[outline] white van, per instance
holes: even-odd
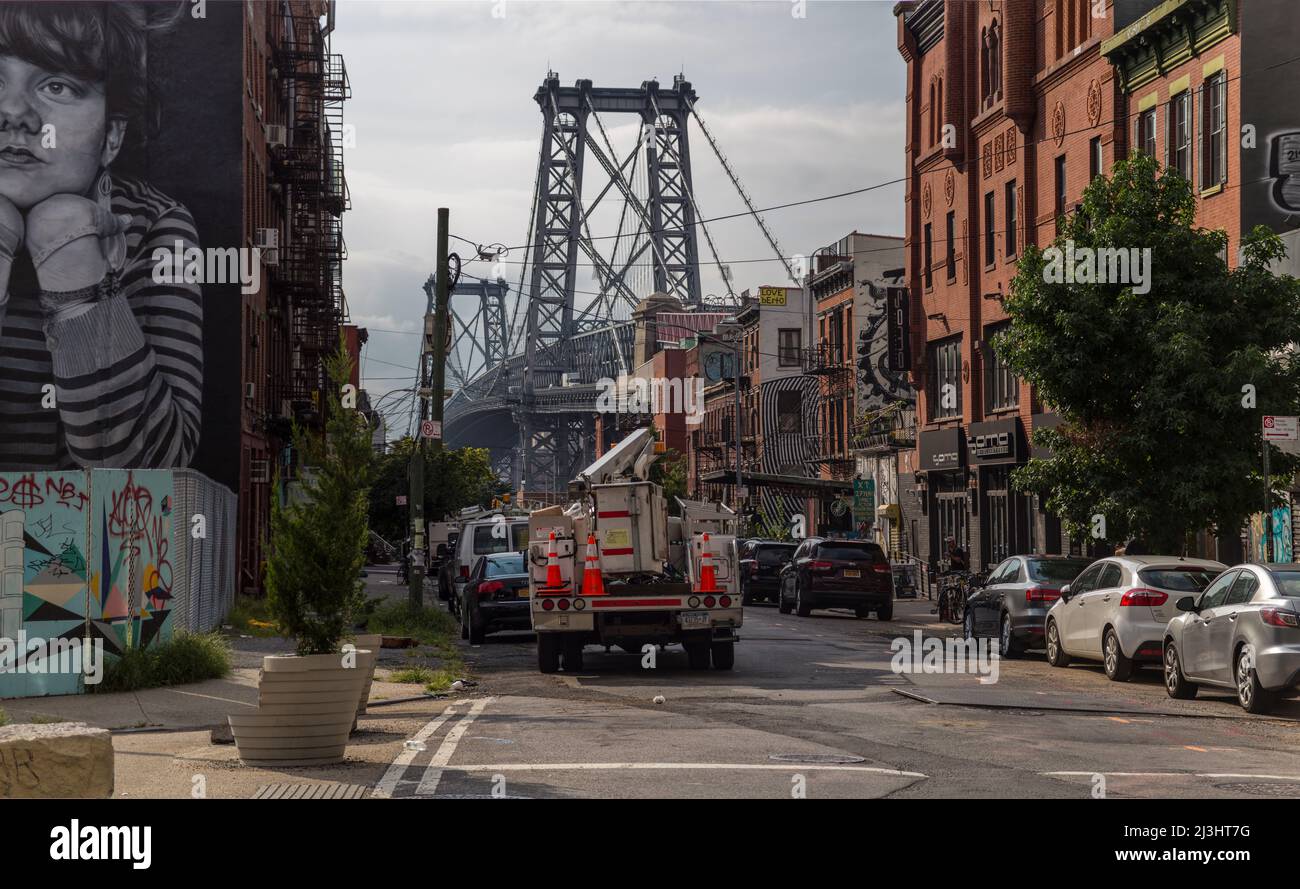
[[[449,558],[453,589],[449,604],[453,613],[459,614],[461,594],[471,571],[479,557],[488,554],[513,551],[524,552],[528,549],[529,527],[529,516],[506,516],[500,514],[467,522],[461,529],[453,551]]]

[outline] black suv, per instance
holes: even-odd
[[[871,541],[812,537],[799,544],[791,562],[781,571],[778,604],[781,613],[788,614],[793,609],[799,616],[807,616],[815,608],[852,608],[860,619],[874,611],[878,620],[891,620],[893,612],[893,586],[891,566],[882,548]]]
[[[750,539],[741,544],[739,555],[740,579],[743,605],[750,605],[756,599],[776,603],[780,585],[779,576],[781,568],[790,561],[797,547],[796,543],[759,539]]]

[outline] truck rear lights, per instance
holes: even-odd
[[[1168,598],[1166,593],[1156,590],[1141,588],[1134,588],[1124,592],[1119,604],[1123,606],[1140,606],[1157,607],[1165,604]]]
[[[713,608],[716,603],[714,598],[712,595],[708,595],[703,598],[703,603],[706,608]]]
[[[576,610],[583,610],[586,606],[585,600],[580,598],[573,600],[573,608]]]
[[[723,608],[729,608],[732,603],[731,597],[727,595],[724,595],[719,598],[719,606]]]
[[[700,604],[700,598],[697,596],[693,596],[688,599],[688,606],[691,608],[698,608]]]
[[[557,605],[560,611],[567,611],[570,606],[570,600],[561,598],[557,600]]]
[[[551,599],[543,599],[541,602],[541,606],[543,610],[548,612],[553,610],[555,606],[555,600]]]
[[[1039,587],[1032,587],[1027,589],[1025,594],[1027,603],[1042,602],[1051,602],[1057,600],[1060,595],[1059,590]]]
[[[1300,626],[1300,614],[1286,609],[1269,607],[1261,609],[1260,614],[1262,620],[1267,624],[1274,626],[1295,628]]]

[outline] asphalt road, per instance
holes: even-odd
[[[810,617],[782,616],[769,606],[748,608],[733,671],[691,671],[678,647],[664,650],[653,669],[643,669],[640,657],[588,647],[583,672],[545,676],[536,671],[532,634],[500,633],[464,653],[480,684],[473,697],[436,705],[376,784],[376,795],[439,797],[825,797],[1245,797],[1300,796],[1300,700],[1288,700],[1275,718],[1244,715],[1228,692],[1206,692],[1190,703],[1168,699],[1157,670],[1145,670],[1129,683],[1110,683],[1097,665],[1051,669],[1039,654],[999,663],[996,683],[969,673],[899,673],[891,668],[892,639],[911,637],[928,604],[901,603],[894,623],[857,619],[844,612],[816,612]],[[954,632],[940,624],[927,633]]]

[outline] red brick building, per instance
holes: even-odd
[[[1242,58],[1280,63],[1294,55],[1295,16],[1266,3],[1217,0],[997,0],[924,0],[896,4],[900,52],[907,63],[906,211],[907,271],[919,431],[912,496],[921,504],[916,549],[933,564],[950,536],[966,546],[979,569],[1020,551],[1060,552],[1066,546],[1057,520],[1009,485],[1009,471],[1029,458],[1032,431],[1056,420],[1010,372],[987,345],[1007,318],[1001,304],[1025,245],[1045,246],[1056,236],[1056,219],[1072,211],[1090,180],[1133,150],[1146,150],[1191,178],[1198,201],[1198,224],[1228,231],[1230,262],[1235,262],[1244,220],[1295,229],[1300,215],[1288,219],[1271,189],[1269,148],[1243,148],[1242,125],[1253,117],[1268,125],[1257,139],[1275,146],[1285,139],[1286,115],[1243,86]]]

